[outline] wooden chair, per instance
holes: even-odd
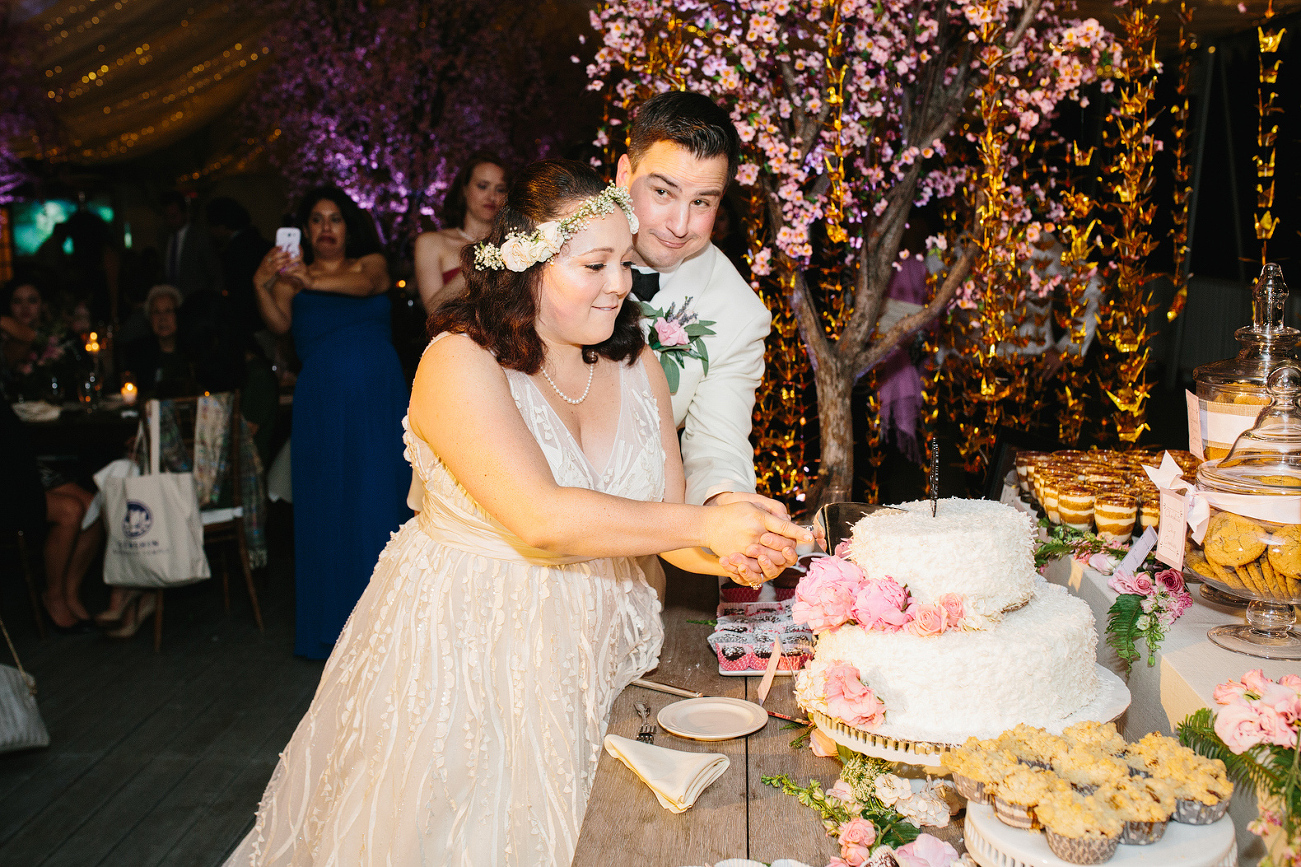
[[[242,432],[239,391],[233,391],[227,445],[229,458],[225,474],[218,479],[218,483],[231,491],[231,506],[206,507],[201,510],[205,548],[221,544],[221,579],[225,612],[230,613],[229,568],[228,548],[234,544],[249,595],[255,621],[260,632],[265,630],[249,561],[243,520],[244,506],[241,478],[241,452]],[[199,397],[170,399],[187,454],[194,460],[195,427]],[[158,588],[155,592],[154,647],[157,653],[161,647],[164,590]]]

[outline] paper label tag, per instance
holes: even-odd
[[[759,706],[763,705],[771,687],[782,656],[782,647],[780,639],[774,639],[771,655],[765,673],[757,691]]]
[[[1160,515],[1156,554],[1158,559],[1176,569],[1183,569],[1185,549],[1186,521],[1185,502],[1182,494],[1164,488],[1160,493]]]
[[[1154,527],[1148,527],[1133,543],[1129,551],[1116,567],[1117,571],[1122,570],[1132,573],[1138,571],[1157,542],[1157,533]]]
[[[1188,421],[1189,441],[1188,449],[1198,460],[1205,460],[1201,428],[1201,410],[1200,401],[1191,390],[1186,390],[1186,401]]]

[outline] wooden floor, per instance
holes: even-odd
[[[274,513],[270,530],[271,564],[258,581],[266,632],[258,633],[240,575],[232,575],[232,613],[223,612],[220,579],[168,592],[161,654],[153,651],[150,623],[133,640],[115,641],[97,635],[38,637],[12,552],[0,549],[0,611],[26,667],[37,678],[39,707],[52,736],[49,749],[0,756],[0,865],[7,867],[65,867],[176,865],[217,866],[251,826],[253,814],[279,754],[307,707],[320,676],[322,663],[293,658],[292,564],[288,512]],[[106,591],[99,585],[82,593],[92,611],[106,605]],[[1,643],[0,662],[12,663]]]

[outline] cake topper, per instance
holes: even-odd
[[[930,445],[930,471],[929,475],[930,493],[932,508],[932,518],[937,515],[938,496],[939,474],[939,448],[937,439],[932,437]]]

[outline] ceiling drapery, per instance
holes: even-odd
[[[247,14],[248,3],[159,0],[59,0],[25,21],[35,36],[36,72],[61,124],[64,140],[40,153],[47,159],[91,163],[110,162],[138,156],[164,146],[200,128],[238,105],[258,72],[269,64],[268,18]]]

